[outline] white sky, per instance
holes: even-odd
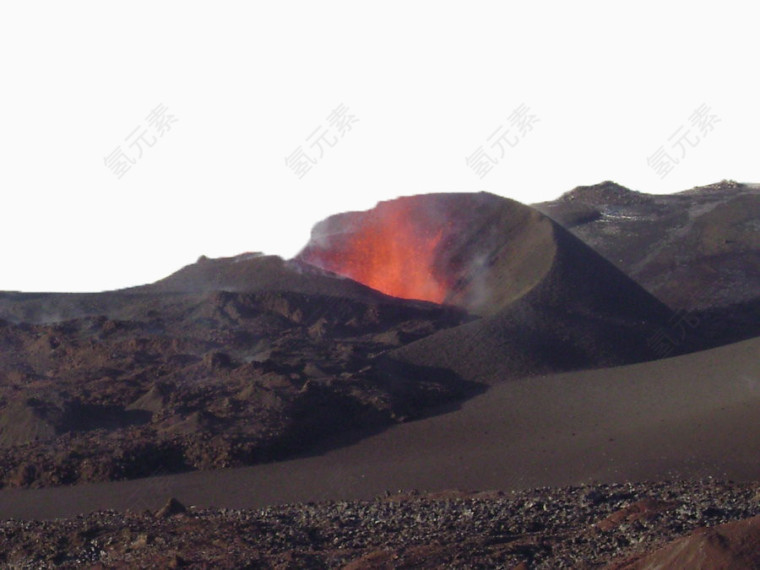
[[[529,203],[555,198],[571,188],[611,179],[631,188],[652,193],[673,192],[728,178],[759,183],[756,19],[745,3],[629,2],[293,2],[3,2],[0,6],[0,197],[0,290],[100,291],[155,281],[204,254],[213,258],[257,250],[291,257],[306,243],[312,224],[335,212],[372,207],[376,201],[414,193],[485,190]],[[513,127],[503,157],[487,138],[523,103],[539,121],[519,139]],[[161,103],[176,120],[161,138],[149,130],[141,158],[133,141],[149,126],[145,117]],[[464,162],[480,145],[498,161],[482,179]],[[662,179],[646,161],[661,145],[680,162]],[[284,162],[300,145],[317,163],[300,179]],[[119,145],[135,162],[120,179],[103,162]],[[341,103],[356,120],[341,138],[326,117]],[[718,119],[702,136],[688,118],[704,102]],[[321,125],[335,144],[320,157],[311,134]],[[685,157],[674,140],[686,133]]]

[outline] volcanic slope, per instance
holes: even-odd
[[[476,321],[442,331],[389,353],[385,362],[391,367],[400,362],[452,370],[463,379],[486,384],[530,375],[643,361],[658,358],[658,341],[664,333],[680,334],[683,323],[674,323],[672,312],[618,269],[548,217],[525,205],[487,193],[469,194],[432,194],[407,197],[380,203],[373,210],[336,215],[315,225],[311,240],[296,259],[357,280],[388,294],[454,304],[482,317]],[[681,350],[690,350],[698,340],[696,332],[679,341]]]
[[[597,185],[577,187],[556,200],[534,206],[567,228],[665,303],[674,308],[691,309],[731,305],[760,298],[760,186],[726,181],[670,195],[653,195],[630,190],[613,182],[608,181]]]
[[[121,319],[142,318],[148,308],[160,312],[163,303],[181,301],[183,295],[195,295],[191,302],[201,294],[222,291],[241,293],[272,292],[283,293],[296,293],[309,296],[349,299],[372,303],[388,301],[387,297],[361,284],[295,261],[288,261],[276,256],[253,253],[247,253],[232,257],[211,259],[202,255],[197,261],[154,283],[119,290],[96,293],[42,293],[0,292],[0,320],[41,324],[59,322],[71,319],[103,315]]]
[[[0,491],[0,516],[32,518],[70,516],[101,508],[134,508],[134,496],[143,498],[156,510],[172,495],[187,505],[241,508],[296,502],[369,498],[391,489],[417,489],[435,491],[450,489],[513,489],[586,484],[590,482],[655,481],[667,479],[701,479],[709,477],[739,481],[756,481],[760,438],[756,417],[760,408],[760,338],[689,355],[609,369],[575,372],[504,382],[463,403],[459,410],[393,426],[388,430],[309,457],[213,473],[198,472],[147,479],[53,489]]]

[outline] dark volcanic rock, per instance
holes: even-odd
[[[172,497],[167,502],[162,508],[155,512],[155,516],[158,518],[167,518],[174,515],[186,513],[187,511],[186,507],[180,502],[176,499]]]
[[[118,312],[130,318],[86,317],[50,324],[6,324],[0,328],[0,457],[0,485],[16,487],[56,485],[129,478],[194,469],[220,468],[285,458],[305,451],[324,438],[357,430],[375,429],[429,413],[439,405],[466,397],[476,388],[449,373],[388,364],[380,357],[386,351],[469,319],[462,311],[420,302],[393,299],[365,289],[369,301],[289,292],[136,294]]]

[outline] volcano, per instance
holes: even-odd
[[[629,363],[656,358],[651,341],[672,327],[670,310],[609,262],[547,216],[517,202],[484,192],[476,194],[433,194],[405,197],[381,203],[370,211],[339,214],[316,224],[310,242],[295,259],[357,280],[384,293],[457,306],[481,318],[474,322],[440,332],[395,351],[392,356],[408,363],[450,369],[466,379],[487,384],[537,373]],[[686,342],[679,348],[690,350]]]
[[[425,416],[474,396],[493,384],[548,373],[631,363],[658,358],[652,342],[670,327],[671,311],[619,270],[555,222],[533,208],[488,193],[418,195],[382,202],[370,211],[339,214],[317,224],[306,247],[292,260],[252,253],[220,259],[203,258],[158,282],[125,290],[92,294],[0,294],[0,451],[0,486],[45,486],[146,476],[160,470],[167,472],[251,464],[292,457],[339,435],[377,430]],[[694,339],[690,335],[674,352],[690,351]]]
[[[391,296],[455,305],[477,315],[491,314],[518,298],[540,281],[550,267],[553,254],[553,223],[540,213],[511,200],[483,192],[475,194],[433,194],[404,197],[380,203],[371,211],[337,214],[315,225],[310,241],[295,259],[350,278]]]
[[[157,282],[120,291],[84,294],[0,293],[0,519],[78,518],[54,521],[2,520],[0,564],[23,567],[94,563],[152,567],[202,566],[340,567],[453,565],[569,567],[635,562],[633,567],[686,566],[707,552],[704,566],[757,566],[758,518],[727,526],[714,525],[760,515],[757,483],[733,484],[702,477],[757,478],[760,338],[666,359],[758,328],[758,314],[742,310],[755,296],[757,187],[705,189],[660,200],[607,183],[575,190],[545,209],[552,215],[488,193],[419,195],[382,202],[369,211],[341,213],[316,224],[309,242],[295,259],[248,253],[228,258],[202,258]],[[713,275],[728,287],[705,308],[731,307],[718,329],[706,319],[695,329],[684,315],[697,292],[709,292]],[[652,290],[677,305],[676,313],[652,296]],[[466,494],[453,488],[508,490]],[[716,529],[688,535],[697,525]],[[387,489],[415,489],[391,497]],[[646,556],[659,543],[664,549]]]

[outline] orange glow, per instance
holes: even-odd
[[[391,296],[442,303],[448,291],[448,284],[440,282],[433,272],[435,252],[443,234],[442,228],[426,228],[415,220],[408,202],[396,201],[386,203],[364,216],[360,225],[351,231],[326,237],[330,241],[323,248],[312,244],[300,254],[301,259],[314,265],[348,277]]]

